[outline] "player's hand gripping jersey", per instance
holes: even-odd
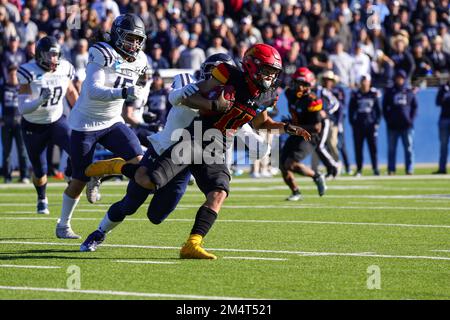
[[[108,43],[102,42],[98,42],[89,49],[89,56],[86,79],[83,83],[80,96],[70,116],[69,122],[72,128],[78,131],[92,131],[104,129],[115,123],[124,121],[121,115],[124,101],[123,88],[129,88],[135,86],[139,77],[144,73],[147,65],[147,60],[144,52],[140,51],[136,58],[133,62],[129,62],[122,58]]]
[[[50,94],[50,98],[46,102],[30,113],[23,114],[23,116],[28,122],[39,124],[48,124],[56,121],[63,115],[63,100],[66,95],[69,84],[74,76],[74,69],[71,63],[65,60],[61,60],[54,72],[49,72],[42,69],[35,60],[33,60],[20,66],[17,74],[20,85],[30,85],[31,91],[30,98],[33,100],[38,98],[41,94],[43,90],[49,90]]]

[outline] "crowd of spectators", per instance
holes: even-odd
[[[151,59],[154,69],[177,68],[197,69],[204,59],[210,55],[218,52],[229,53],[238,61],[249,46],[258,42],[264,42],[272,45],[278,49],[284,60],[283,85],[287,83],[290,76],[298,66],[307,66],[317,74],[333,68],[343,86],[354,87],[362,74],[371,74],[376,86],[381,87],[391,83],[394,73],[401,68],[406,72],[410,81],[426,77],[448,75],[450,67],[449,0],[332,0],[282,0],[278,1],[264,0],[132,0],[106,1],[14,0],[0,0],[0,53],[6,55],[11,42],[18,41],[20,49],[29,60],[36,40],[46,34],[56,36],[62,44],[65,57],[73,63],[81,75],[88,58],[87,49],[90,42],[109,29],[114,18],[121,13],[129,12],[138,14],[144,20],[148,37],[145,51]],[[11,57],[1,60],[4,77]]]

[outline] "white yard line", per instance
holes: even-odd
[[[54,288],[32,287],[4,286],[0,286],[0,290],[30,291],[41,292],[73,293],[86,294],[90,294],[112,296],[128,296],[133,297],[156,298],[179,299],[193,299],[216,300],[253,300],[254,298],[231,297],[223,296],[190,295],[178,294],[154,293],[133,292],[119,291],[97,290],[82,290],[78,289],[70,290],[72,289]]]
[[[0,264],[0,268],[20,268],[37,269],[59,269],[62,267],[58,266],[47,266],[29,265],[16,265],[4,264]]]
[[[450,261],[450,257],[430,256],[400,255],[375,254],[363,252],[364,253],[348,253],[326,252],[312,252],[302,251],[280,250],[245,249],[219,248],[209,248],[207,249],[212,251],[231,252],[260,253],[267,253],[312,256],[333,256],[356,257],[363,257],[405,259],[417,259]],[[169,246],[158,246],[140,245],[118,244],[102,244],[102,247],[125,248],[153,249],[160,250],[179,250],[179,247]],[[72,243],[62,242],[58,243],[52,242],[42,242],[8,241],[0,241],[0,244],[9,244],[32,245],[64,246],[79,246],[81,243]]]
[[[328,221],[304,220],[256,220],[226,219],[218,219],[218,223],[234,223],[277,224],[308,224],[331,225],[353,225],[370,226],[393,227],[416,228],[438,228],[449,229],[450,225],[410,224],[363,222]],[[46,216],[42,217],[0,217],[0,220],[45,220],[55,220],[56,218]],[[195,219],[172,218],[164,220],[167,222],[187,222],[192,223]],[[76,217],[71,220],[78,221],[100,221],[102,217],[96,218],[78,218]],[[142,222],[148,222],[148,219],[144,218],[127,218],[126,221]]]
[[[141,260],[116,260],[116,262],[121,263],[139,264],[178,264],[178,262],[160,261]]]
[[[223,259],[227,259],[244,260],[254,260],[271,261],[287,261],[290,259],[284,258],[272,258],[254,257],[246,257],[228,256],[224,256]]]

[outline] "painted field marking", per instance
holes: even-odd
[[[114,262],[122,263],[139,264],[178,264],[178,262],[160,261],[142,260],[117,260]]]
[[[319,221],[311,220],[251,220],[229,219],[219,219],[218,222],[223,223],[256,223],[271,224],[269,223],[278,224],[314,224],[337,225],[355,225],[370,226],[393,227],[418,228],[438,228],[449,229],[450,225],[431,225],[409,224],[382,223],[360,222]],[[55,218],[49,217],[0,217],[0,220],[44,220],[55,220]],[[172,218],[164,220],[167,222],[193,222],[195,219]],[[76,217],[71,220],[80,221],[99,221],[103,218],[78,218]],[[144,218],[127,218],[126,221],[141,221],[148,222],[148,219]]]
[[[62,267],[58,266],[47,266],[29,265],[18,265],[4,264],[0,264],[0,267],[5,268],[21,268],[38,269],[59,269]]]
[[[71,293],[90,294],[112,296],[127,296],[134,297],[157,298],[162,298],[189,299],[194,299],[217,300],[253,300],[254,298],[231,297],[223,296],[190,295],[178,294],[154,293],[133,292],[119,291],[97,290],[88,290],[55,288],[31,287],[5,286],[0,286],[0,290],[30,291],[43,292]]]
[[[224,256],[223,259],[228,259],[245,260],[255,260],[272,261],[287,261],[290,259],[284,258],[273,258],[255,257],[247,257],[229,256]]]
[[[281,254],[313,256],[317,255],[353,257],[363,257],[405,259],[417,259],[450,261],[450,257],[428,256],[402,255],[375,254],[369,253],[347,253],[325,252],[312,252],[302,251],[280,250],[245,249],[219,248],[209,248],[207,249],[212,251],[231,252],[260,253],[270,253]],[[140,245],[118,244],[102,244],[103,247],[124,248],[154,249],[159,250],[179,250],[179,247],[169,246],[158,246]],[[60,243],[48,242],[33,242],[11,241],[0,241],[0,244],[10,244],[33,245],[63,246],[79,246],[81,243],[68,243],[64,242]]]

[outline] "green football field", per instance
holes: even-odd
[[[153,225],[146,219],[146,206],[142,208],[111,233],[96,253],[78,253],[81,240],[59,240],[54,237],[54,228],[59,214],[64,183],[51,183],[48,188],[51,214],[47,216],[35,215],[35,191],[31,185],[0,185],[0,299],[280,299],[450,299],[450,176],[417,175],[416,176],[341,178],[329,182],[329,191],[320,199],[314,185],[310,179],[298,178],[305,200],[295,203],[284,201],[289,194],[280,177],[256,180],[247,178],[234,178],[230,196],[205,242],[205,247],[220,258],[214,261],[182,260],[178,258],[179,249],[189,234],[197,209],[204,199],[196,186],[190,186],[177,209],[162,225]],[[72,226],[84,238],[95,229],[111,203],[121,198],[126,184],[110,182],[102,186],[102,201],[94,205],[88,203],[83,195],[74,215]]]

